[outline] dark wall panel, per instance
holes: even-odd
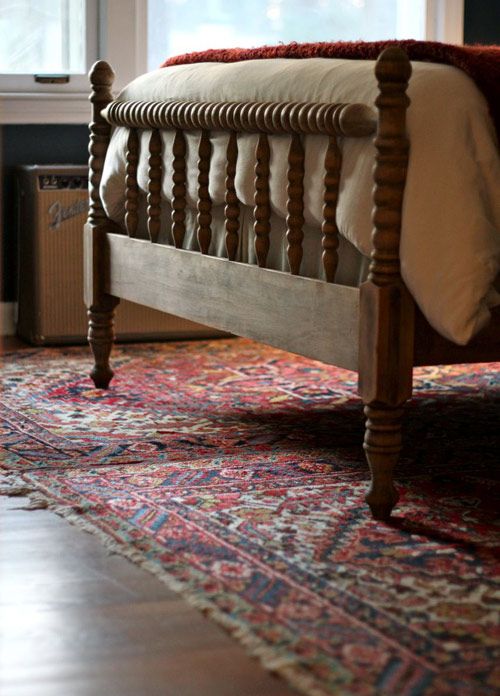
[[[468,44],[500,44],[500,0],[465,0],[464,7],[464,42]]]
[[[3,264],[1,301],[9,302],[16,300],[16,256],[17,252],[16,233],[16,200],[15,169],[17,165],[32,164],[83,164],[87,162],[88,130],[87,125],[7,125],[2,128],[3,151],[1,159],[4,167],[3,188],[3,219],[1,227],[3,231]]]

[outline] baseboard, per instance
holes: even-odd
[[[10,336],[15,335],[15,317],[16,303],[12,302],[0,302],[0,336]]]

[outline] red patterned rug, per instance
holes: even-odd
[[[500,690],[500,641],[498,592],[500,580],[497,465],[500,412],[499,364],[418,369],[415,378],[416,394],[408,409],[404,451],[398,477],[402,498],[390,525],[371,520],[363,501],[368,475],[361,447],[363,423],[354,374],[243,340],[121,346],[114,351],[115,378],[109,392],[95,391],[86,375],[91,361],[86,348],[32,349],[4,355],[1,435],[3,492],[31,492],[74,522],[100,535],[104,542],[149,569],[229,629],[271,668],[281,673],[303,693],[366,696],[495,695]]]

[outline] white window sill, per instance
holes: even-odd
[[[87,124],[90,119],[90,104],[88,99],[89,93],[68,93],[63,96],[59,93],[14,93],[0,92],[0,124]]]

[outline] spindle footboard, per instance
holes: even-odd
[[[109,361],[113,340],[113,314],[119,297],[359,372],[359,393],[365,405],[366,423],[364,446],[371,473],[371,483],[366,499],[375,518],[387,520],[398,498],[392,475],[401,447],[401,422],[405,402],[411,396],[413,364],[445,362],[449,346],[461,360],[475,359],[474,347],[462,350],[437,336],[416,309],[401,277],[399,254],[402,207],[409,148],[404,117],[410,101],[405,93],[412,68],[404,52],[394,46],[381,53],[376,66],[379,93],[376,112],[362,104],[151,102],[114,101],[110,92],[114,75],[108,64],[100,60],[91,71],[93,121],[90,126],[90,210],[85,232],[85,300],[88,308],[90,344],[96,361],[91,375],[96,387],[107,388],[113,375]],[[339,138],[367,138],[375,134],[373,247],[368,278],[359,288],[335,284],[339,242],[336,214],[342,159]],[[329,137],[324,166],[324,199],[321,246],[325,281],[300,276],[304,219],[304,136],[318,134]],[[289,135],[286,233],[289,273],[266,268],[271,228],[271,208],[269,190],[270,136]],[[258,133],[254,167],[254,221],[256,266],[235,261],[238,245],[240,206],[235,185],[239,135],[245,133]],[[106,216],[100,196],[99,187],[112,125],[129,128],[125,181],[124,230]],[[209,256],[213,220],[209,184],[212,130],[229,132],[226,161],[224,232],[227,259]],[[197,230],[199,252],[183,249],[187,206],[186,132],[199,131],[197,186]],[[171,221],[172,245],[158,243],[162,198],[162,142],[160,131],[173,129]],[[139,216],[137,175],[139,146],[139,130],[150,130],[147,211],[148,240],[137,238]],[[498,355],[498,325],[487,341],[479,341],[482,358]],[[415,321],[419,328],[419,339],[415,341]]]

